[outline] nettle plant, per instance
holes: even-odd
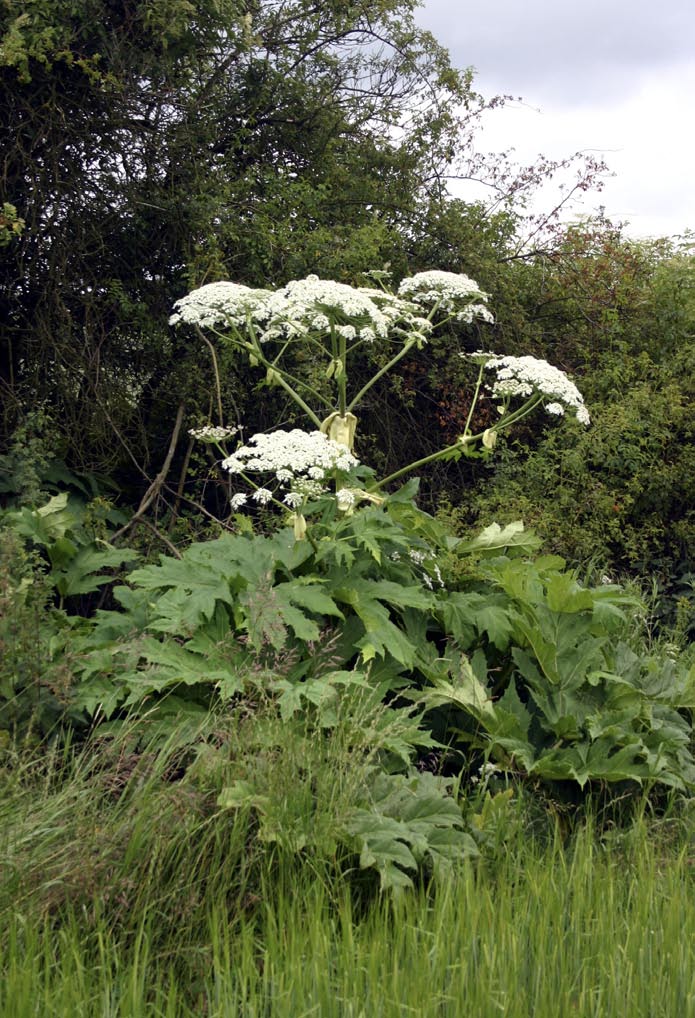
[[[402,282],[396,294],[308,278],[271,292],[222,282],[200,288],[177,303],[172,323],[196,329],[218,363],[209,334],[238,351],[297,402],[312,427],[254,435],[231,451],[225,445],[238,432],[221,421],[195,430],[199,438],[218,447],[223,466],[240,484],[231,496],[233,512],[255,504],[277,508],[277,526],[260,535],[249,528],[188,547],[181,556],[137,569],[112,593],[121,611],[100,611],[75,631],[70,645],[81,677],[76,700],[89,715],[116,719],[133,712],[183,739],[216,703],[227,717],[275,716],[282,724],[262,731],[251,759],[240,759],[235,735],[214,751],[220,809],[247,809],[257,814],[259,837],[302,851],[319,850],[313,832],[327,827],[316,795],[303,796],[295,822],[288,814],[282,761],[292,732],[327,766],[357,768],[361,776],[330,822],[330,843],[358,853],[362,867],[377,870],[384,887],[405,887],[418,869],[439,870],[476,851],[451,790],[478,773],[493,773],[489,787],[523,779],[583,788],[621,781],[683,787],[695,782],[687,710],[695,705],[695,676],[672,661],[637,658],[619,638],[636,604],[616,586],[583,587],[558,557],[536,556],[540,542],[520,524],[491,525],[474,538],[458,538],[415,505],[416,477],[394,492],[388,486],[432,458],[491,454],[498,434],[538,408],[555,417],[569,412],[584,426],[590,419],[580,393],[564,373],[535,358],[478,353],[473,405],[457,442],[382,479],[359,460],[359,407],[364,394],[385,374],[448,322],[492,321],[485,294],[466,276],[426,271]],[[349,384],[352,359],[363,344],[389,345],[380,369],[353,395]],[[288,366],[295,343],[310,350],[315,382],[317,361],[329,384],[321,389]],[[499,407],[495,425],[473,432],[474,406],[484,391]],[[304,767],[291,784],[314,780]],[[336,757],[338,745],[348,746],[350,760]]]

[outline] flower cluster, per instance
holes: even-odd
[[[267,326],[261,338],[262,342],[280,336],[291,336],[307,331],[326,333],[332,328],[350,342],[359,339],[369,342],[386,337],[391,329],[400,323],[411,325],[416,321],[423,323],[415,306],[404,300],[367,288],[358,288],[310,275],[304,279],[292,281],[271,297],[268,306]],[[415,331],[423,332],[426,328],[421,324]]]
[[[330,439],[320,431],[308,432],[295,429],[291,431],[280,430],[270,433],[260,433],[251,437],[248,445],[242,446],[222,462],[223,468],[234,474],[259,471],[273,473],[278,487],[288,489],[282,497],[283,503],[293,510],[299,508],[306,499],[317,497],[325,491],[324,482],[328,474],[338,471],[346,472],[360,463],[346,447]],[[264,506],[275,496],[269,488],[259,486],[249,496],[238,492],[229,499],[232,510],[241,509],[250,498]]]
[[[175,303],[174,313],[169,320],[169,324],[174,325],[181,323],[197,325],[202,328],[215,326],[217,324],[231,324],[243,327],[250,320],[255,323],[265,322],[268,314],[267,305],[272,295],[271,291],[250,288],[245,285],[222,281],[206,285],[193,291]]]
[[[489,388],[494,398],[507,398],[518,396],[525,398],[538,393],[553,400],[545,405],[546,412],[555,415],[563,415],[566,408],[574,411],[576,418],[587,426],[590,422],[590,417],[582,396],[577,388],[564,372],[543,360],[528,356],[515,357],[479,352],[468,356],[472,359],[485,364],[485,369],[496,371],[497,379]]]
[[[478,775],[472,775],[470,780],[473,785],[478,784],[481,780],[486,783],[497,774],[501,773],[501,768],[494,763],[487,761],[480,766],[478,773]]]
[[[288,483],[296,474],[306,474],[310,479],[323,480],[328,472],[335,470],[348,471],[360,462],[349,452],[346,446],[333,441],[320,431],[306,432],[299,429],[288,431],[279,430],[269,433],[260,433],[251,437],[248,445],[241,447],[223,461],[222,466],[231,473],[239,473],[246,470],[274,472],[281,483]]]
[[[277,292],[253,288],[230,282],[219,282],[205,285],[176,302],[170,324],[186,323],[204,327],[231,325],[239,328],[254,327],[260,343],[312,332],[327,333],[332,329],[349,341],[361,340],[371,342],[378,338],[384,338],[395,328],[424,339],[432,329],[431,323],[422,316],[418,303],[368,287],[355,287],[309,275],[304,279],[291,281]]]
[[[197,439],[206,443],[218,443],[236,434],[240,429],[235,426],[226,427],[222,426],[207,425],[200,428],[195,428],[189,429],[188,434]]]
[[[465,275],[437,270],[429,270],[405,279],[400,283],[398,295],[420,305],[437,305],[440,310],[450,314],[457,320],[467,323],[472,322],[474,318],[480,318],[491,323],[495,320],[486,305],[487,295],[481,291],[477,283]]]
[[[429,551],[415,549],[411,549],[408,553],[409,559],[420,573],[422,581],[429,590],[433,590],[435,582],[439,588],[444,588],[444,583],[443,578],[439,567],[433,554]],[[402,559],[400,552],[394,550],[389,556],[392,561],[399,563]]]

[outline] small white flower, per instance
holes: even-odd
[[[272,493],[269,489],[261,487],[257,489],[253,492],[251,497],[257,502],[262,505],[266,505],[272,498]]]
[[[333,326],[349,341],[357,336],[357,322],[362,327],[360,333],[361,338],[385,337],[394,324],[408,317],[412,312],[411,304],[394,298],[390,304],[377,303],[372,292],[329,280],[323,280],[315,275],[309,275],[304,279],[292,281],[271,296],[268,303],[268,324],[263,339],[277,336],[278,331],[285,336],[308,330],[325,333]],[[373,336],[368,337],[363,334],[367,327]]]
[[[235,511],[241,508],[246,504],[247,500],[247,495],[243,493],[235,493],[230,499],[230,505],[232,510]]]
[[[288,431],[279,430],[271,433],[260,433],[251,437],[248,444],[239,448],[222,462],[222,467],[232,473],[247,471],[270,471],[277,477],[280,471],[283,477],[296,481],[300,474],[314,481],[320,481],[333,470],[348,471],[359,463],[344,445],[330,439],[321,431],[305,432],[299,429]]]
[[[276,479],[281,483],[286,483],[292,480],[294,475],[293,475],[292,471],[286,468],[281,468],[276,471]]]
[[[297,491],[291,491],[284,494],[283,501],[289,508],[294,509],[298,508],[304,502],[304,496]]]
[[[188,433],[193,437],[199,440],[209,443],[214,443],[219,442],[231,437],[239,431],[239,428],[234,426],[230,427],[216,426],[208,425],[200,428],[195,428],[189,429]]]
[[[349,489],[345,488],[338,491],[336,495],[336,499],[339,510],[343,511],[347,511],[355,507],[355,493]]]
[[[562,416],[566,412],[564,407],[561,403],[553,402],[555,403],[550,403],[545,406],[545,410],[548,414]]]
[[[359,339],[369,343],[388,336],[392,330],[403,336],[417,335],[422,339],[432,330],[432,323],[422,317],[422,299],[413,300],[367,287],[355,287],[310,275],[304,279],[294,280],[275,292],[225,281],[204,285],[176,302],[170,324],[188,323],[199,327],[232,326],[241,330],[254,329],[259,342],[264,343],[305,335],[308,331],[326,335],[332,329],[348,341]],[[469,300],[465,307],[457,308],[458,315],[470,318],[478,314]],[[476,298],[485,300],[485,296],[476,289]],[[490,315],[483,307],[479,315]]]
[[[327,488],[318,481],[300,477],[295,479],[294,484],[294,491],[306,499],[318,498],[326,492]]]

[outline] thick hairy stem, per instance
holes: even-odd
[[[340,372],[337,379],[339,396],[339,408],[340,416],[344,418],[347,411],[347,399],[346,395],[347,379],[347,340],[341,333],[340,337],[339,350],[340,350],[339,357],[341,364]]]
[[[278,372],[275,376],[277,382],[291,397],[297,404],[307,415],[320,431],[321,425],[321,420],[285,379],[282,374]]]
[[[474,392],[473,398],[466,421],[463,432],[464,436],[468,435],[471,421],[478,399],[480,390],[482,383],[485,365],[481,364],[479,369],[479,373]]]

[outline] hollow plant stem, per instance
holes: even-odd
[[[351,401],[347,407],[347,411],[351,412],[373,385],[407,354],[415,343],[415,340],[409,340],[398,353],[371,378],[362,388]]]

